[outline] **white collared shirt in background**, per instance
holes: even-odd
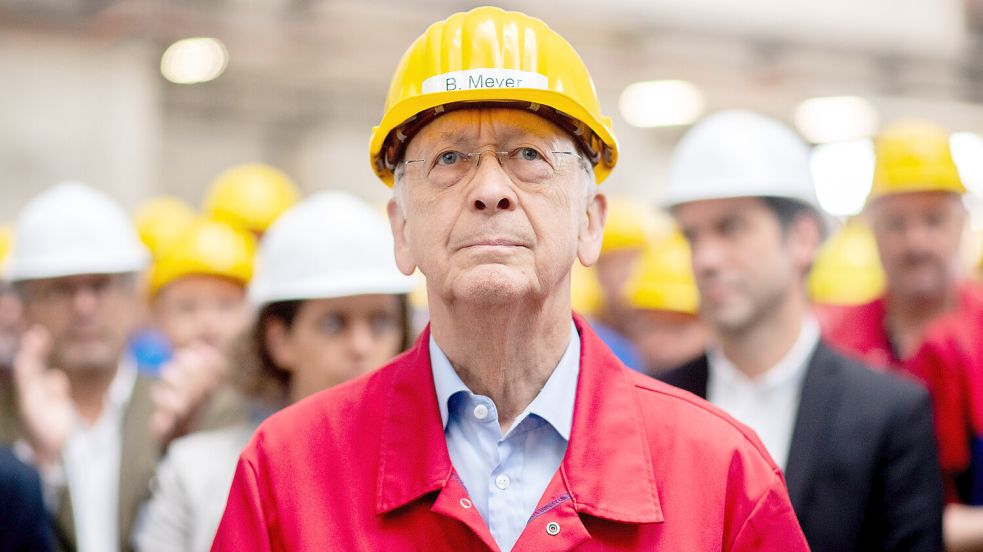
[[[78,552],[119,552],[119,492],[123,418],[136,381],[136,369],[132,362],[124,360],[120,364],[105,396],[103,410],[98,420],[89,426],[77,414],[76,424],[62,452],[66,480],[70,490],[77,547]]]
[[[812,355],[819,341],[820,333],[818,322],[810,315],[803,320],[797,341],[779,362],[759,377],[752,379],[736,368],[718,347],[708,351],[709,370],[706,399],[755,431],[778,466],[785,470],[791,441],[800,401],[803,382]]]

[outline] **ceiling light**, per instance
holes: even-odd
[[[800,104],[794,115],[795,124],[801,134],[809,141],[815,143],[824,143],[853,140],[867,138],[874,135],[878,127],[878,114],[872,104],[864,98],[850,96],[839,96],[835,97],[821,97],[809,99]]]
[[[224,72],[228,62],[228,52],[223,43],[214,38],[188,38],[177,41],[167,48],[161,59],[161,73],[167,80],[179,84],[191,84],[207,82],[216,78]]]
[[[875,162],[874,146],[871,140],[856,140],[852,141],[817,145],[811,152],[810,166],[820,206],[829,214],[835,216],[848,216],[857,214],[862,210],[872,185]]]
[[[622,117],[632,126],[646,128],[688,125],[696,121],[705,111],[705,100],[701,90],[690,82],[679,80],[661,80],[634,83],[625,88],[620,97],[619,106]]]

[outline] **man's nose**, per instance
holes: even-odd
[[[100,301],[99,291],[90,286],[81,286],[74,290],[72,297],[72,306],[77,313],[83,315],[90,315],[96,308]]]
[[[375,341],[371,325],[368,321],[357,322],[353,322],[350,330],[349,341],[350,350],[353,356],[357,358],[362,358],[370,354],[375,346]]]
[[[499,211],[506,211],[515,209],[517,205],[517,198],[514,192],[512,182],[492,151],[490,155],[482,155],[478,162],[475,176],[472,181],[469,196],[469,203],[475,211],[483,211],[489,214]]]
[[[725,248],[712,240],[706,239],[690,240],[691,254],[691,261],[694,275],[704,275],[714,273],[720,266],[725,257]]]

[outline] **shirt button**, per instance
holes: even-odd
[[[560,531],[560,525],[556,522],[549,522],[546,527],[546,531],[549,535],[553,536],[557,535]]]
[[[489,410],[487,406],[483,404],[478,404],[473,411],[474,416],[479,420],[483,420],[487,418],[489,414]]]
[[[497,476],[495,480],[495,484],[497,488],[501,490],[505,490],[509,487],[510,483],[510,479],[506,474],[502,474]]]

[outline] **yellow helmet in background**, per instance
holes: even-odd
[[[618,148],[610,118],[602,115],[593,82],[584,63],[570,44],[542,21],[519,12],[505,11],[496,7],[479,7],[433,24],[405,52],[393,75],[380,124],[373,129],[370,141],[370,158],[373,169],[386,185],[393,186],[393,169],[401,158],[405,145],[416,132],[439,115],[462,104],[524,108],[551,120],[577,139],[593,164],[596,182],[602,182],[617,162]]]
[[[885,275],[880,262],[876,241],[868,227],[858,221],[850,221],[840,231],[828,239],[819,251],[808,279],[808,291],[814,302],[825,305],[839,305],[846,306],[863,304],[881,296],[885,287]]]
[[[625,296],[631,306],[636,309],[679,312],[696,315],[699,308],[699,294],[692,271],[690,246],[684,236],[676,230],[667,235],[654,241],[644,251],[635,266],[625,286]]]
[[[156,261],[151,268],[149,278],[149,290],[152,297],[169,283],[183,277],[195,275],[215,276],[230,279],[245,286],[252,277],[254,257],[256,252],[256,242],[253,235],[244,230],[221,221],[211,220],[200,220],[187,228],[164,256]]]
[[[637,201],[633,201],[626,198],[608,197],[607,217],[604,229],[601,251],[602,255],[609,252],[627,249],[643,249],[655,235],[664,230],[670,223],[663,221],[661,225],[655,210],[649,208]]]
[[[873,184],[868,199],[868,203],[879,197],[899,193],[939,191],[963,194],[966,190],[951,154],[949,136],[945,130],[931,123],[920,121],[907,121],[894,124],[887,128],[876,138],[875,145],[876,160]]]
[[[0,226],[0,280],[3,280],[4,264],[13,246],[13,223],[7,223]]]
[[[578,262],[574,262],[571,274],[571,306],[573,310],[585,316],[595,316],[600,310],[603,303],[603,293],[595,272],[592,268],[583,266]]]
[[[174,196],[162,195],[151,198],[138,207],[134,214],[134,221],[136,225],[141,239],[151,252],[153,257],[157,258],[176,242],[186,229],[193,224],[198,218],[193,208],[186,202]]]
[[[294,182],[283,172],[269,165],[254,163],[232,167],[220,174],[212,183],[204,202],[203,209],[208,217],[218,220],[222,220],[259,234],[263,233],[275,220],[281,214],[296,203],[300,197],[300,193]]]

